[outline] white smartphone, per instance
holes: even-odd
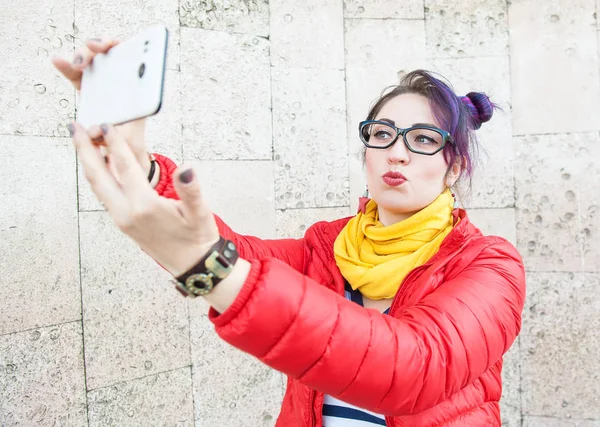
[[[77,121],[87,128],[91,126],[105,123],[116,125],[156,114],[160,109],[162,103],[168,39],[168,32],[165,26],[161,24],[149,28],[130,39],[112,48],[105,54],[97,54],[90,65],[83,72],[77,116]]]

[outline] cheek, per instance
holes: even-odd
[[[367,151],[365,155],[365,165],[367,181],[368,183],[371,179],[371,178],[377,174],[378,166],[378,156],[374,152]]]
[[[438,158],[428,159],[423,160],[431,160],[428,162],[424,162],[418,169],[420,177],[424,180],[434,182],[442,182],[445,178],[447,169],[447,165],[443,156]]]

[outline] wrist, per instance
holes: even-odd
[[[210,247],[203,249],[204,245],[195,250],[186,252],[193,253],[206,253],[199,260],[193,264],[185,262],[181,256],[175,256],[175,259],[186,267],[184,271],[180,273],[177,269],[170,270],[174,276],[174,283],[177,290],[184,296],[194,298],[198,296],[204,296],[213,292],[214,289],[233,274],[233,279],[228,281],[227,287],[231,289],[231,282],[236,283],[241,277],[242,283],[246,280],[242,269],[236,267],[239,258],[239,254],[233,242],[219,236],[216,242],[210,243]]]
[[[145,175],[148,176],[150,172],[151,166],[151,159],[154,157],[149,153],[145,153],[139,157],[138,160],[139,164],[140,164]]]
[[[203,257],[194,265],[183,272],[173,271],[174,281],[175,288],[184,296],[194,298],[201,295],[217,311],[221,313],[228,309],[234,302],[243,288],[251,269],[251,264],[247,261],[240,258],[234,243],[219,236],[218,241],[211,246]],[[204,252],[203,250],[193,252]]]

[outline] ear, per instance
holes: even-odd
[[[446,174],[445,183],[448,188],[452,187],[457,181],[460,176],[463,169],[463,165],[465,164],[465,160],[462,156],[456,159],[454,164],[449,167]]]

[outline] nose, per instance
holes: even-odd
[[[388,161],[391,164],[400,164],[404,165],[409,163],[410,159],[410,152],[406,146],[402,137],[403,136],[399,136],[397,141],[393,145],[387,149]]]

